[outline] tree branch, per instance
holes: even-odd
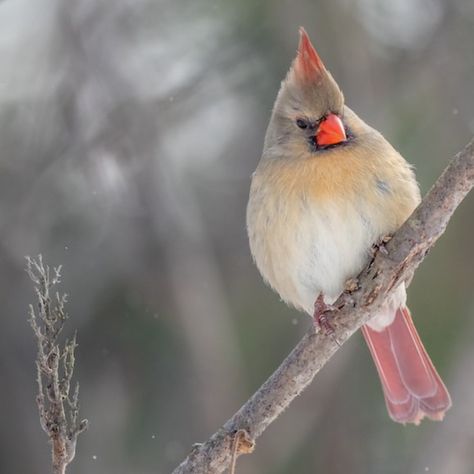
[[[58,342],[58,338],[68,317],[65,308],[67,297],[58,293],[51,297],[51,289],[60,282],[60,275],[61,267],[54,268],[54,273],[52,277],[49,266],[43,264],[41,255],[36,259],[27,258],[27,272],[35,286],[35,291],[38,301],[38,317],[32,304],[30,305],[29,320],[37,341],[38,350],[36,362],[37,370],[38,395],[36,399],[40,417],[40,425],[50,439],[52,450],[52,465],[54,474],[65,474],[67,465],[74,459],[77,440],[78,435],[87,428],[87,420],[78,421],[79,405],[79,384],[77,383],[71,395],[71,384],[75,361],[76,336],[66,341],[62,350]]]
[[[248,436],[243,445],[237,451],[241,453],[252,451],[249,440],[253,441],[286,409],[293,399],[307,387],[317,373],[351,335],[360,328],[383,303],[393,289],[403,281],[408,282],[416,269],[436,241],[443,233],[454,211],[474,185],[474,138],[464,149],[456,155],[418,207],[385,247],[387,252],[379,252],[358,277],[355,291],[342,293],[334,305],[337,309],[330,316],[335,332],[330,336],[316,332],[312,326],[282,364],[246,403],[204,444],[196,445],[188,456],[172,473],[212,474],[222,472],[230,465],[235,435],[243,430]]]

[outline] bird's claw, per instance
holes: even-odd
[[[377,252],[381,252],[384,255],[388,255],[388,251],[386,248],[386,244],[392,239],[392,235],[386,235],[381,238],[379,242],[373,244],[373,254],[374,258]]]
[[[325,303],[323,295],[319,294],[314,304],[314,311],[313,315],[314,323],[319,329],[322,332],[326,335],[330,335],[334,334],[335,330],[333,326],[330,321],[330,316],[328,313],[338,310],[335,306],[331,305]]]
[[[359,283],[357,278],[351,278],[345,282],[344,288],[344,292],[347,293],[352,293],[358,289],[359,289]]]

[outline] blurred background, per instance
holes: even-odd
[[[296,51],[299,25],[305,26],[325,63],[343,89],[348,104],[369,123],[377,127],[415,167],[424,194],[451,158],[474,134],[474,3],[470,0],[300,0],[191,0],[60,0],[4,0],[0,2],[0,268],[2,319],[0,333],[0,473],[50,473],[50,452],[35,407],[35,343],[27,319],[27,305],[33,301],[32,285],[26,274],[24,256],[42,254],[49,265],[64,265],[62,289],[70,295],[68,335],[78,328],[77,376],[81,384],[82,416],[90,419],[90,428],[80,439],[70,473],[127,474],[170,473],[195,443],[203,441],[231,416],[281,362],[311,323],[308,318],[285,306],[262,282],[250,258],[245,227],[245,212],[250,176],[260,156],[265,129],[276,93]],[[455,473],[474,473],[474,256],[474,195],[459,207],[447,231],[418,272],[409,290],[410,305],[426,345],[452,393],[454,405],[443,423],[425,422],[419,427],[403,427],[389,421],[373,364],[359,334],[343,347],[309,387],[257,442],[256,454],[239,458],[238,473]]]

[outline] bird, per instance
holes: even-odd
[[[265,137],[261,158],[252,176],[246,216],[248,238],[253,259],[265,282],[274,289],[287,304],[314,317],[319,330],[325,329],[325,314],[350,281],[358,275],[370,260],[375,246],[394,233],[410,215],[420,202],[420,190],[412,167],[379,132],[367,124],[346,105],[343,93],[323,63],[304,28],[300,28],[300,35],[297,53],[277,95]],[[442,420],[451,403],[450,395],[427,353],[415,327],[408,307],[405,283],[401,283],[362,329],[380,379],[388,413],[394,422],[419,424],[423,418]]]

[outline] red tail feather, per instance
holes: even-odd
[[[447,390],[431,361],[423,345],[415,328],[408,308],[404,307],[397,310],[395,318],[391,325],[378,332],[366,325],[361,328],[374,360],[382,385],[389,414],[393,420],[402,423],[413,423],[417,424],[426,416],[434,420],[441,420],[451,405],[451,400]]]

